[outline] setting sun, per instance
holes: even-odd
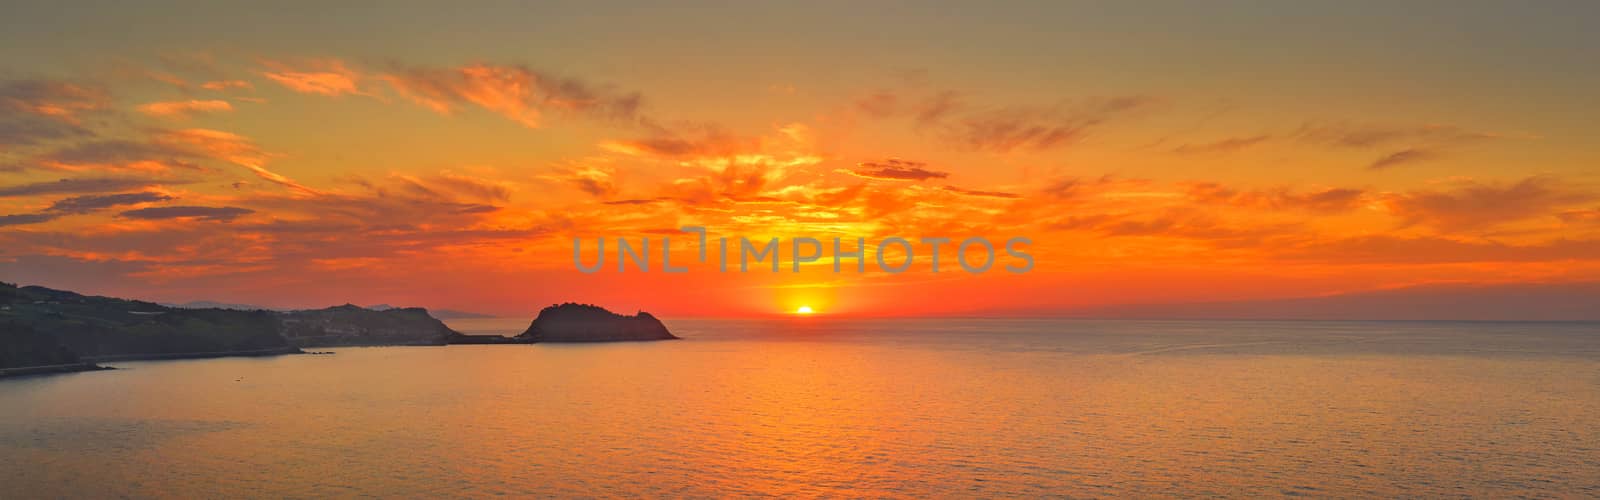
[[[798,314],[804,315],[813,314],[814,310],[809,306],[801,306],[795,311],[797,315]]]

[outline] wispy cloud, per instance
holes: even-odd
[[[559,77],[535,71],[524,66],[473,64],[453,68],[399,67],[382,76],[396,91],[417,103],[442,114],[451,114],[468,104],[502,115],[528,128],[538,127],[544,111],[555,111],[596,118],[630,120],[636,118],[642,99],[638,93],[621,93],[577,79]]]
[[[1422,224],[1449,231],[1460,231],[1478,229],[1540,216],[1559,216],[1563,208],[1595,200],[1596,196],[1592,193],[1577,190],[1553,177],[1533,176],[1514,182],[1496,182],[1462,181],[1448,188],[1384,194],[1380,200],[1381,206],[1408,225]]]
[[[941,179],[949,176],[948,172],[929,170],[926,163],[891,158],[885,160],[859,163],[856,169],[843,170],[843,172],[862,178],[882,180],[913,181],[922,181],[932,179]]]
[[[1021,195],[1014,193],[995,191],[986,191],[961,188],[956,186],[947,185],[943,187],[943,190],[966,196],[1011,199],[1021,198]]]
[[[1256,136],[1227,138],[1205,143],[1188,143],[1177,146],[1172,149],[1173,153],[1185,155],[1198,154],[1217,154],[1232,153],[1249,149],[1264,143],[1271,138],[1266,135],[1258,135]]]
[[[162,207],[153,207],[124,211],[118,215],[128,218],[147,220],[189,219],[207,221],[230,222],[237,218],[254,212],[254,210],[236,207],[178,206],[166,206]]]
[[[329,96],[352,95],[373,95],[360,87],[362,75],[349,67],[344,61],[329,58],[307,60],[297,65],[275,60],[263,60],[261,64],[268,69],[261,71],[261,75],[289,89],[297,92]]]
[[[1428,161],[1442,156],[1436,152],[1420,149],[1405,149],[1386,154],[1377,159],[1367,167],[1371,170],[1382,170],[1397,166]]]
[[[151,179],[120,177],[86,177],[62,179],[55,181],[40,182],[4,187],[0,187],[0,197],[15,197],[51,194],[67,194],[100,193],[122,191],[178,182],[165,180],[160,181]]]
[[[184,118],[203,113],[224,112],[233,111],[233,107],[228,101],[218,100],[187,100],[183,101],[153,102],[141,105],[137,108],[140,112],[150,116],[161,117],[175,117]]]

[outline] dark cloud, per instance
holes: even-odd
[[[1271,137],[1264,135],[1257,136],[1229,138],[1207,143],[1189,144],[1183,144],[1171,149],[1173,153],[1188,155],[1189,154],[1207,154],[1230,153],[1248,149],[1268,141]]]
[[[442,113],[451,113],[466,105],[474,105],[502,115],[528,127],[537,127],[543,111],[553,111],[589,117],[629,121],[637,119],[642,100],[639,93],[619,92],[610,87],[536,71],[523,66],[474,64],[451,68],[397,66],[383,77],[396,91],[429,108]]]
[[[647,136],[635,139],[607,141],[601,145],[607,149],[617,152],[635,156],[666,158],[684,158],[725,157],[759,150],[759,140],[730,133],[722,128],[710,125],[682,124],[673,127],[649,125],[650,132]]]
[[[134,193],[123,193],[107,195],[90,195],[67,198],[55,202],[46,210],[49,212],[83,214],[116,206],[172,200],[170,196],[161,193],[151,192],[138,192]]]
[[[94,136],[90,131],[76,124],[45,116],[2,110],[0,114],[0,149],[10,146],[24,146],[60,140],[79,139]]]
[[[49,194],[76,194],[114,192],[146,187],[159,184],[170,184],[183,183],[179,181],[155,181],[148,179],[113,177],[66,178],[51,182],[41,182],[0,188],[0,197],[13,197]]]
[[[80,143],[58,149],[40,156],[37,161],[70,165],[128,165],[143,162],[153,162],[163,168],[180,168],[198,170],[204,168],[192,161],[202,156],[171,143],[159,142],[155,143],[120,139],[108,139]]]
[[[1152,107],[1159,100],[1140,96],[1129,96],[1112,98],[1092,99],[1072,104],[1049,107],[1024,107],[1006,108],[965,114],[942,124],[944,139],[970,150],[1003,153],[1019,151],[1040,151],[1058,148],[1075,142],[1088,134],[1090,130],[1120,116]]]
[[[1020,194],[995,191],[987,191],[967,189],[949,185],[945,185],[942,189],[949,192],[967,196],[984,197],[1010,199],[1015,199],[1020,198]]]
[[[211,221],[229,222],[241,216],[256,212],[253,210],[236,207],[175,206],[166,206],[164,207],[154,207],[125,211],[119,214],[123,217],[146,220],[185,219],[191,219]]]
[[[36,213],[33,214],[0,215],[0,226],[7,226],[31,224],[46,222],[58,218],[59,214],[45,213]]]
[[[843,171],[846,173],[863,178],[884,180],[913,181],[922,181],[932,179],[940,179],[948,177],[950,173],[926,169],[926,163],[902,160],[892,158],[887,160],[860,163],[857,168]]]
[[[1405,149],[1387,154],[1377,159],[1368,165],[1368,169],[1375,170],[1380,170],[1402,165],[1427,161],[1435,159],[1442,156],[1434,152],[1418,149]]]
[[[1339,123],[1315,123],[1305,125],[1293,135],[1304,141],[1344,148],[1372,148],[1403,144],[1451,145],[1485,141],[1503,138],[1497,134],[1469,130],[1453,125],[1436,125],[1405,126]]]

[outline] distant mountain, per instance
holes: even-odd
[[[1454,284],[1432,285],[1316,297],[1191,303],[1121,305],[1071,310],[1061,316],[1142,319],[1311,319],[1334,320],[1468,320],[1491,321],[1600,321],[1600,283],[1544,284],[1468,285]]]

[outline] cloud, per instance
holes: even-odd
[[[855,105],[856,109],[870,116],[881,118],[891,116],[896,112],[898,99],[895,94],[887,91],[880,91],[861,97],[855,101]]]
[[[603,149],[631,156],[677,159],[735,156],[760,151],[760,139],[735,135],[719,127],[708,125],[685,125],[676,128],[652,127],[651,134],[637,139],[604,141],[600,145]]]
[[[109,96],[99,87],[54,80],[12,80],[0,83],[0,150],[7,146],[30,145],[42,142],[91,136],[91,132],[81,126],[79,118],[80,113],[102,110],[109,106]]]
[[[1210,241],[1223,246],[1234,247],[1259,245],[1268,238],[1284,234],[1295,229],[1295,225],[1240,226],[1231,224],[1208,214],[1179,209],[1172,209],[1153,213],[1111,213],[1067,216],[1048,223],[1045,227],[1055,230],[1095,232],[1104,236],[1123,237],[1160,237]]]
[[[360,88],[361,75],[347,66],[343,61],[336,59],[313,59],[303,63],[301,68],[296,68],[287,63],[271,60],[265,60],[261,63],[269,69],[260,74],[285,87],[296,92],[330,96],[351,95],[373,95]]]
[[[206,82],[200,85],[201,88],[214,91],[223,91],[231,89],[252,89],[255,87],[250,82],[242,80],[217,80]]]
[[[1434,124],[1415,126],[1337,123],[1314,123],[1304,125],[1293,135],[1305,141],[1343,148],[1371,148],[1389,146],[1397,144],[1420,144],[1447,145],[1480,142],[1503,138],[1500,134],[1468,130],[1454,125]]]
[[[141,105],[137,108],[140,112],[150,116],[187,118],[196,114],[215,112],[226,112],[234,109],[229,102],[221,100],[188,100],[186,101],[154,102]]]
[[[1458,230],[1477,229],[1539,216],[1559,216],[1561,207],[1594,200],[1596,195],[1575,190],[1552,177],[1534,176],[1513,183],[1493,182],[1463,181],[1448,189],[1438,190],[1422,190],[1403,193],[1388,193],[1380,198],[1380,205],[1389,213],[1402,219],[1405,225],[1423,224],[1444,230]]]
[[[90,131],[76,124],[44,116],[0,110],[0,149],[4,149],[8,146],[23,146],[59,140],[88,137],[93,135]]]
[[[1049,107],[1011,107],[965,114],[942,121],[941,127],[944,139],[969,150],[1002,153],[1051,150],[1076,142],[1086,136],[1092,129],[1120,116],[1152,107],[1159,100],[1141,96],[1090,99],[1071,104]]]
[[[397,174],[391,175],[389,186],[368,186],[383,194],[393,189],[400,189],[411,195],[432,200],[451,200],[463,198],[493,202],[504,202],[509,200],[511,191],[506,184],[448,172],[444,172],[436,175],[416,176]]]
[[[41,116],[53,117],[71,123],[76,123],[80,113],[105,109],[109,107],[110,97],[104,90],[96,86],[56,80],[14,80],[0,84],[0,108],[12,112],[23,112]]]
[[[0,187],[0,197],[15,197],[48,194],[72,194],[114,192],[147,187],[159,184],[170,184],[174,181],[157,181],[149,179],[108,177],[67,178],[51,182],[40,182],[15,186]]]
[[[381,77],[398,92],[425,107],[442,114],[451,114],[463,106],[470,104],[501,115],[529,128],[539,127],[543,111],[551,110],[589,117],[622,120],[635,120],[642,100],[638,93],[620,93],[576,79],[564,78],[538,72],[522,66],[474,64],[452,68],[401,67]]]
[[[55,202],[45,211],[50,212],[80,214],[96,211],[116,206],[165,201],[173,199],[172,197],[162,193],[152,192],[137,192],[133,193],[122,193],[106,195],[90,195],[67,198]]]
[[[550,177],[551,179],[568,184],[587,194],[600,198],[608,198],[617,194],[620,190],[615,179],[615,170],[587,165],[563,171]]]
[[[1018,194],[1005,192],[973,190],[950,185],[946,185],[941,189],[958,194],[967,196],[1012,199],[1016,199],[1022,197]]]
[[[1435,159],[1441,156],[1437,153],[1420,149],[1405,149],[1387,154],[1377,159],[1367,166],[1369,170],[1380,170],[1402,165],[1427,161]]]
[[[236,207],[175,206],[145,208],[125,211],[120,213],[122,217],[145,220],[190,219],[208,221],[229,222],[241,216],[256,212],[253,210]]]
[[[1475,262],[1531,262],[1577,260],[1595,260],[1600,254],[1600,240],[1560,239],[1541,243],[1509,244],[1495,241],[1438,236],[1402,237],[1383,235],[1371,235],[1326,240],[1318,239],[1281,246],[1272,250],[1273,258],[1291,261],[1309,261],[1346,264],[1428,264]]]
[[[921,181],[932,179],[940,179],[948,177],[950,173],[925,169],[926,163],[909,161],[892,158],[884,161],[859,163],[857,169],[842,170],[842,172],[859,177],[878,180]]]
[[[270,155],[264,152],[248,138],[228,132],[207,129],[194,128],[164,132],[158,136],[157,143],[194,148],[209,157],[226,161],[245,168],[261,178],[306,194],[316,195],[322,192],[267,169],[264,165]]]
[[[1147,186],[1150,182],[1142,179],[1124,179],[1108,175],[1096,178],[1086,179],[1082,177],[1065,177],[1052,180],[1038,191],[1046,199],[1059,201],[1080,199],[1093,195],[1101,194],[1115,189],[1141,187]]]
[[[4,215],[0,217],[0,226],[31,224],[46,222],[71,214],[85,214],[116,206],[169,200],[173,198],[164,194],[152,192],[141,192],[106,195],[93,195],[73,197],[59,200],[42,212],[30,214]]]
[[[1256,136],[1229,138],[1207,143],[1191,144],[1182,144],[1170,150],[1174,153],[1185,155],[1194,154],[1220,154],[1237,152],[1257,146],[1269,140],[1271,136],[1263,135]]]
[[[150,172],[162,172],[177,168],[192,170],[200,170],[204,168],[192,161],[202,157],[192,152],[169,144],[117,139],[106,139],[80,143],[58,149],[38,156],[33,161],[50,168],[69,171],[93,169],[106,170],[126,170]]]
[[[1301,210],[1323,213],[1331,213],[1348,211],[1360,207],[1366,190],[1350,188],[1328,188],[1298,193],[1287,187],[1262,190],[1236,190],[1215,182],[1188,183],[1186,197],[1200,203],[1269,210]]]
[[[1563,212],[1557,215],[1562,221],[1571,224],[1591,224],[1600,223],[1600,208],[1594,209],[1585,209],[1569,210]]]
[[[0,215],[0,227],[9,226],[33,224],[47,222],[58,218],[59,214],[45,213],[36,213],[33,214]]]

